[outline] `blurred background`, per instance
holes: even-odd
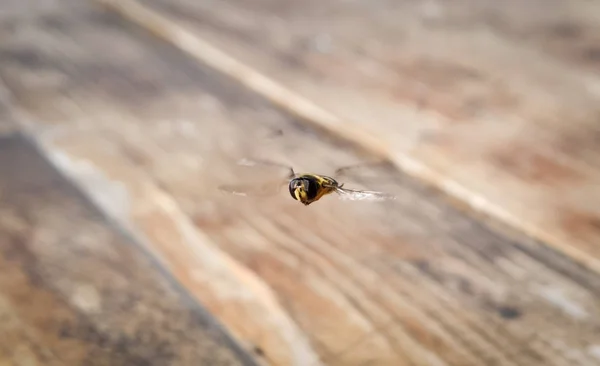
[[[596,1],[286,0],[5,0],[0,3],[0,365],[45,365],[493,366],[600,366],[600,3]],[[382,191],[397,197],[387,201],[344,201],[333,193],[306,207],[291,197],[285,181],[288,165],[296,171],[334,176],[347,188]],[[218,189],[225,184],[260,193],[240,196]],[[270,161],[282,166],[239,166],[243,158]],[[340,174],[339,168],[357,166]]]

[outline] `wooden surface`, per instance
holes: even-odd
[[[306,208],[285,193],[262,199],[227,196],[216,190],[216,185],[243,177],[231,162],[240,157],[264,157],[293,165],[297,170],[331,174],[339,167],[373,159],[309,126],[306,121],[197,61],[176,47],[93,2],[62,0],[62,8],[31,0],[26,10],[14,11],[8,40],[0,43],[0,72],[10,113],[24,132],[36,140],[54,166],[78,184],[87,197],[155,257],[190,295],[228,328],[241,346],[254,352],[255,359],[267,365],[393,365],[454,366],[507,365],[595,365],[600,363],[600,274],[580,265],[572,257],[495,220],[486,220],[411,176],[387,164],[344,178],[348,186],[386,190],[399,196],[397,202],[368,204],[324,199]],[[102,272],[103,251],[88,253],[109,240],[81,250],[76,240],[58,239],[49,248],[29,244],[49,261],[44,269],[58,299],[67,298],[71,280],[81,278],[114,288],[109,300],[118,302],[125,293],[139,294],[138,312],[155,319],[146,309],[161,299],[177,310],[192,306],[158,284],[165,280],[131,247],[114,246],[113,276],[126,272],[130,281],[105,281],[89,275]],[[217,365],[203,357],[214,357],[211,346],[227,353],[228,346],[205,337],[201,323],[184,322],[186,315],[174,310],[160,324],[185,324],[189,329],[177,351],[185,364]],[[228,9],[213,1],[214,14],[198,23],[222,39],[241,40],[252,31],[229,33],[216,22],[229,9],[233,18],[240,2],[228,2]],[[332,87],[321,74],[324,105],[332,95],[356,109],[359,90],[347,87],[357,95],[340,94],[340,83]],[[284,14],[314,10],[313,17],[342,8],[354,15],[356,5],[330,2],[317,12],[312,2]],[[71,223],[57,215],[63,236],[92,231],[74,218]],[[114,333],[132,331],[124,321],[132,310],[107,315]],[[371,25],[359,24],[352,34],[365,36],[397,23],[374,21]],[[328,66],[333,79],[356,83],[354,72],[343,78],[344,69]],[[403,126],[389,125],[372,123],[390,136],[403,135]],[[296,77],[314,90],[318,87],[301,67]],[[254,54],[277,62],[256,40]],[[367,87],[359,93],[370,104],[378,94]],[[524,201],[530,209],[543,210],[549,206],[542,201]],[[476,150],[484,145],[473,138],[461,148]],[[590,68],[568,60],[577,73],[591,73]],[[9,328],[7,334],[27,344],[18,329]],[[138,352],[161,349],[148,340]],[[147,332],[166,342],[169,337],[149,327]],[[107,364],[122,362],[118,354],[107,354]],[[25,300],[47,295],[34,288]],[[87,315],[86,321],[102,324],[100,315]],[[10,298],[13,287],[0,287],[1,295]],[[379,104],[373,103],[373,113],[389,113]],[[279,78],[282,69],[271,65],[268,71]],[[155,357],[147,365],[172,364]],[[243,172],[244,179],[260,179],[254,172]],[[45,347],[55,347],[52,338],[38,342]],[[384,1],[373,8],[394,10]],[[31,266],[24,264],[13,271],[17,275]],[[67,217],[86,217],[77,209]],[[46,322],[56,322],[57,316],[47,314]],[[414,119],[427,123],[428,119],[416,113]],[[471,172],[475,184],[482,171]],[[523,139],[536,139],[529,129]],[[188,353],[194,342],[204,345]],[[489,191],[475,191],[494,200]],[[507,106],[496,111],[511,115]],[[87,347],[99,347],[97,338]],[[44,168],[32,170],[43,177]],[[41,326],[40,334],[53,334]],[[53,202],[70,202],[61,196]],[[427,91],[428,98],[442,95]],[[519,150],[507,157],[518,159]],[[550,185],[539,192],[550,194]],[[275,14],[286,9],[271,7]],[[259,15],[263,7],[251,7]],[[572,240],[574,249],[583,242]],[[501,194],[513,191],[498,187]]]
[[[192,52],[204,60],[214,60],[213,52],[170,30],[178,25],[323,109],[318,113],[303,103],[285,101],[280,90],[267,83],[258,83],[255,75],[226,70],[303,115],[316,117],[312,120],[387,156],[404,170],[437,187],[475,209],[510,224],[600,271],[600,156],[597,149],[600,126],[600,3],[593,1],[490,1],[317,1],[245,1],[146,0],[142,2],[172,22],[172,26],[162,26],[137,18]],[[122,10],[139,1],[115,2]],[[352,127],[362,132],[348,134]]]
[[[225,365],[252,365],[251,360],[240,352],[206,312],[176,285],[141,248],[88,202],[76,188],[56,171],[29,140],[20,134],[0,137],[0,269],[0,364],[5,365]]]

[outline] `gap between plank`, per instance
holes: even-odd
[[[574,247],[564,243],[562,239],[546,232],[536,225],[526,223],[506,210],[455,181],[433,170],[423,163],[406,154],[393,151],[388,144],[364,130],[345,121],[314,103],[243,63],[175,22],[135,0],[90,0],[104,6],[178,48],[203,64],[234,79],[258,94],[292,114],[300,118],[301,122],[308,123],[340,139],[355,145],[360,149],[383,160],[391,162],[397,169],[441,191],[469,209],[502,222],[543,243],[552,247],[595,272],[600,274],[600,260]]]

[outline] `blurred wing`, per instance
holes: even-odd
[[[246,158],[243,158],[237,161],[237,165],[249,167],[259,167],[261,166],[266,167],[270,167],[284,170],[288,179],[294,178],[295,174],[293,168],[284,164],[274,162],[266,160],[254,160]]]
[[[375,191],[353,190],[339,187],[335,189],[340,199],[347,200],[358,200],[381,201],[393,200],[397,198],[393,195],[391,195],[386,193]]]
[[[262,184],[250,184],[228,185],[221,185],[217,188],[222,191],[231,194],[240,196],[259,197],[266,197],[275,195],[279,193],[283,185],[287,184],[287,180],[285,181],[279,181],[274,183]]]
[[[285,171],[285,178],[277,179],[275,181],[271,180],[267,182],[252,182],[237,184],[225,184],[218,187],[221,191],[236,195],[243,196],[265,197],[272,196],[280,192],[282,187],[288,183],[289,181],[295,174],[292,168],[286,165],[265,160],[256,160],[244,158],[237,161],[237,165],[253,168],[268,167],[274,168],[280,170]]]
[[[386,172],[390,170],[391,167],[389,163],[384,161],[370,161],[372,162],[359,163],[359,164],[344,166],[339,168],[335,171],[334,176],[337,180],[343,180],[349,178],[353,176],[358,177],[365,179],[380,179],[382,172]]]

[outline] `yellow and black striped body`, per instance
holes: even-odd
[[[302,174],[290,180],[289,185],[289,192],[293,198],[301,202],[306,206],[318,200],[325,195],[326,195],[335,191],[337,187],[341,187],[336,180],[330,177],[316,174]]]

